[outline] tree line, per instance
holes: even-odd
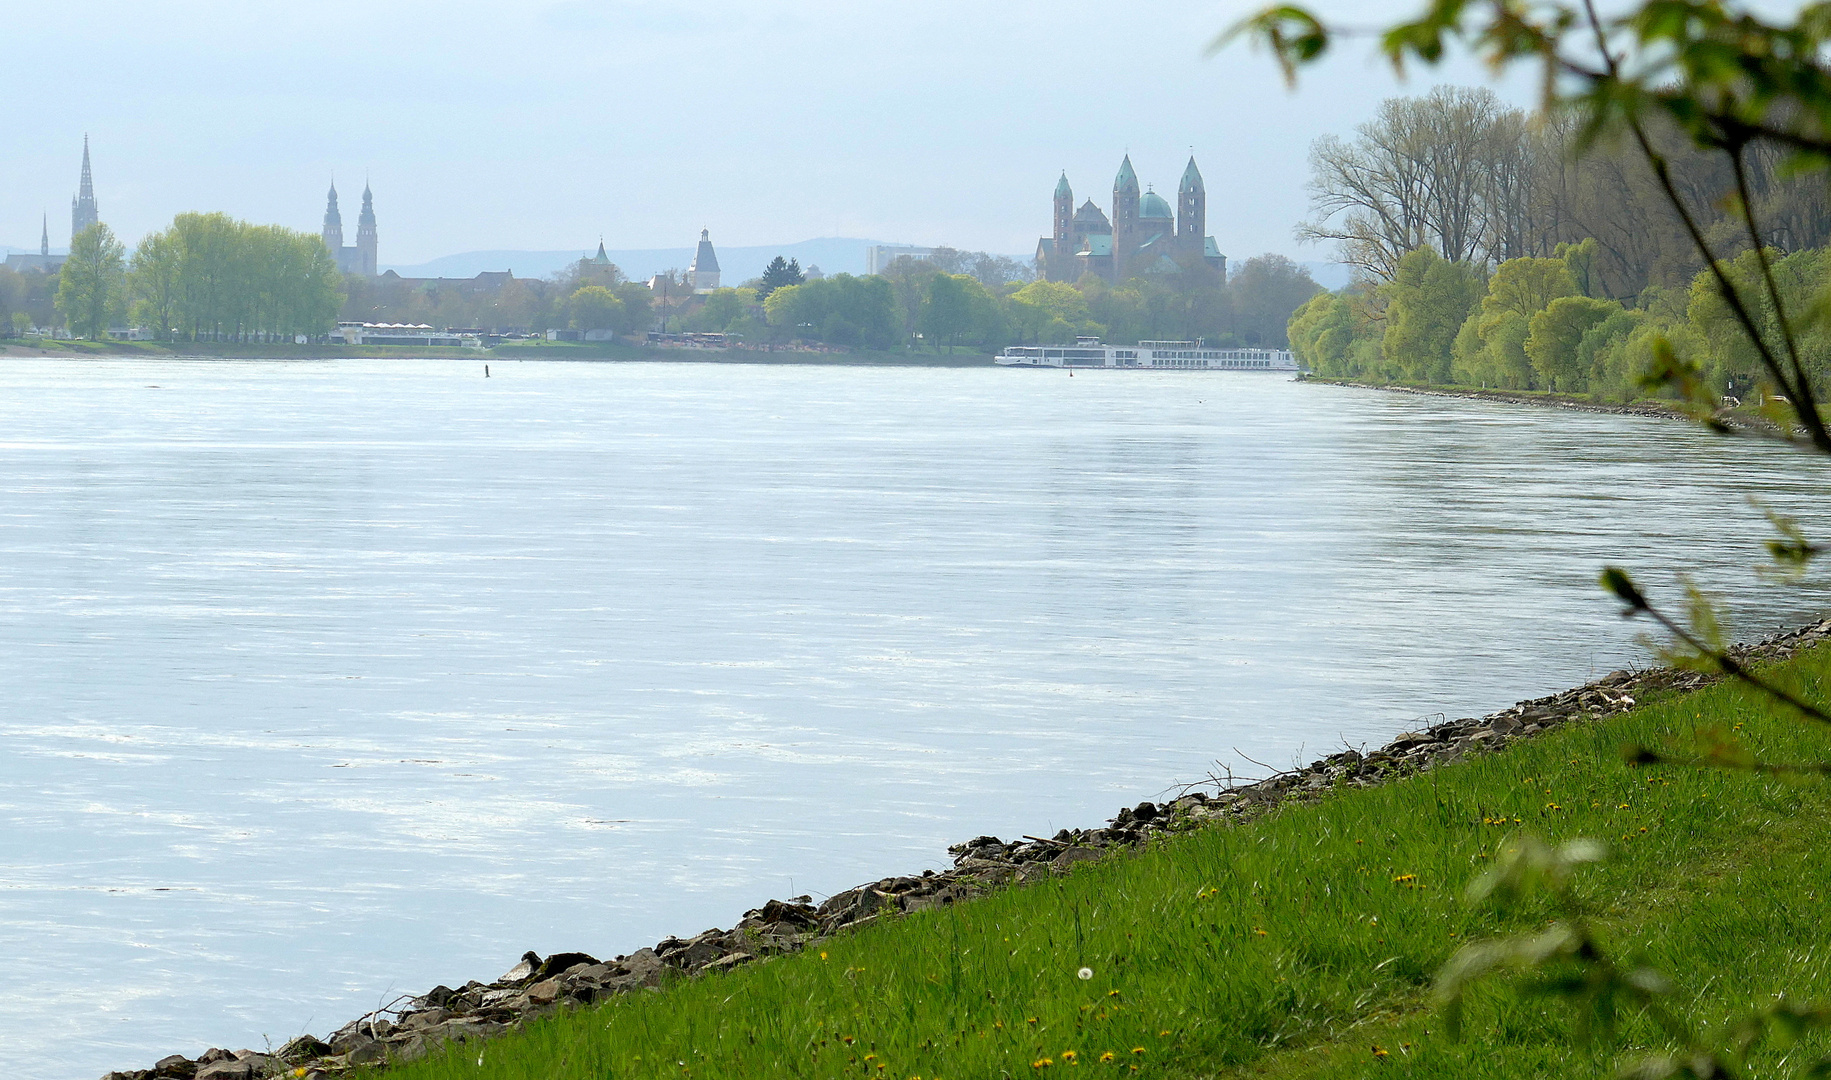
[[[73,238],[70,254],[56,278],[54,305],[71,335],[97,339],[125,320],[147,329],[159,340],[249,341],[323,334],[331,329],[343,300],[343,281],[321,237],[280,227],[255,225],[218,213],[180,213],[168,228],[145,237],[131,255],[105,224],[93,224]]]
[[[1683,287],[1703,265],[1682,220],[1642,155],[1617,136],[1592,142],[1574,116],[1565,112],[1537,118],[1504,105],[1490,90],[1442,86],[1423,96],[1390,98],[1349,140],[1327,135],[1313,143],[1310,159],[1311,217],[1297,228],[1300,240],[1336,243],[1340,259],[1373,283],[1392,282],[1405,255],[1425,247],[1452,263],[1494,267],[1517,257],[1550,258],[1560,246],[1595,240],[1591,269],[1596,296],[1633,302],[1647,287]],[[1745,160],[1750,199],[1762,226],[1762,243],[1781,251],[1797,251],[1831,244],[1831,192],[1821,178],[1798,177],[1782,167],[1783,147],[1751,145]],[[1649,129],[1649,136],[1670,164],[1682,200],[1716,248],[1745,249],[1740,219],[1728,211],[1737,184],[1734,168],[1723,156],[1700,150],[1670,124]]]
[[[1716,392],[1741,396],[1762,383],[1760,358],[1729,312],[1713,273],[1703,269],[1678,286],[1650,285],[1629,303],[1610,298],[1601,272],[1603,249],[1593,238],[1559,246],[1551,256],[1508,259],[1489,271],[1478,263],[1448,261],[1430,247],[1420,247],[1398,259],[1392,280],[1317,295],[1295,313],[1289,325],[1290,345],[1300,361],[1320,375],[1410,382],[1587,393],[1625,400],[1641,394],[1641,381],[1661,347],[1698,366],[1699,373]],[[1758,324],[1778,333],[1782,311],[1811,312],[1831,287],[1831,250],[1819,248],[1790,251],[1743,251],[1723,264],[1729,277],[1760,299],[1753,312]],[[1792,328],[1803,368],[1815,382],[1831,376],[1831,324],[1812,318]],[[1770,260],[1779,297],[1761,289],[1761,254]]]
[[[951,272],[931,259],[899,258],[879,276],[838,274],[763,290],[749,286],[717,290],[679,320],[679,329],[737,334],[752,342],[805,342],[840,348],[997,351],[1011,344],[1061,344],[1085,335],[1121,342],[1157,339],[1206,339],[1214,343],[1283,348],[1289,316],[1321,289],[1304,269],[1283,256],[1268,255],[1248,260],[1227,277],[1199,262],[1170,273],[1148,275],[1113,284],[1090,274],[1074,284],[1019,277],[994,265],[991,282],[979,273]]]

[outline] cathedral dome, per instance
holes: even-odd
[[[1165,199],[1152,191],[1146,193],[1142,198],[1139,205],[1139,217],[1144,218],[1150,218],[1173,219],[1172,209]]]

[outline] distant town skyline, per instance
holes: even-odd
[[[1093,193],[1127,153],[1141,175],[1176,178],[1192,152],[1205,164],[1209,228],[1221,252],[1236,261],[1268,250],[1317,261],[1329,253],[1295,243],[1291,228],[1306,212],[1307,149],[1317,135],[1347,133],[1393,93],[1421,93],[1439,82],[1485,83],[1483,72],[1466,63],[1402,84],[1357,41],[1290,95],[1267,58],[1239,44],[1205,57],[1212,37],[1258,3],[1172,1],[1142,12],[1083,1],[856,8],[826,0],[799,0],[769,10],[720,0],[564,0],[522,7],[461,0],[435,7],[427,0],[330,0],[309,10],[254,9],[206,0],[153,9],[116,0],[76,0],[17,12],[11,38],[32,44],[15,66],[23,84],[61,87],[20,114],[15,147],[0,166],[0,242],[26,250],[75,190],[84,132],[90,135],[100,216],[130,245],[183,211],[202,210],[319,233],[329,177],[368,178],[388,195],[382,262],[408,265],[482,249],[591,250],[600,234],[618,249],[687,246],[703,227],[734,248],[841,236],[1028,255],[1051,226],[1044,191],[1065,170]],[[323,26],[362,25],[365,32],[299,56],[241,48],[238,41],[320,36]],[[1079,55],[1087,26],[1101,26],[1099,67],[1125,76],[1071,81],[1049,57]],[[1330,1],[1316,6],[1361,24],[1411,11],[1419,0]],[[84,55],[84,80],[59,78],[69,55]],[[1529,104],[1531,86],[1497,86],[1506,99]],[[121,31],[93,41],[98,23]]]

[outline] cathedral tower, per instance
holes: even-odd
[[[343,230],[336,189],[333,182],[328,192],[327,207],[323,219],[322,235],[324,243],[331,253],[334,260],[340,258],[343,248]]]
[[[1191,157],[1182,177],[1178,192],[1177,247],[1188,252],[1203,253],[1205,245],[1205,187],[1195,160]]]
[[[1113,202],[1113,256],[1115,272],[1114,281],[1124,280],[1129,260],[1141,243],[1139,223],[1141,194],[1138,180],[1127,153],[1115,179]]]
[[[1072,236],[1072,228],[1074,208],[1072,190],[1064,171],[1055,189],[1053,199],[1053,233],[1056,256],[1064,259],[1075,254]]]
[[[356,244],[357,257],[353,272],[372,277],[377,275],[378,249],[377,223],[372,203],[372,193],[366,183],[359,217]]]
[[[99,222],[99,213],[93,187],[88,137],[85,135],[79,194],[72,199],[72,240],[85,229]]]

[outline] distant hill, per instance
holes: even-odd
[[[1309,271],[1313,280],[1330,291],[1337,291],[1349,284],[1352,279],[1352,268],[1342,263],[1330,262],[1308,261],[1298,264]]]
[[[822,238],[781,245],[736,247],[716,246],[723,284],[735,285],[760,275],[769,261],[778,255],[797,260],[804,269],[815,264],[825,273],[865,273],[865,248],[884,241],[847,238]],[[447,256],[416,265],[387,264],[382,267],[410,277],[470,277],[480,272],[511,270],[520,278],[544,278],[559,271],[582,256],[595,253],[595,245],[588,251],[475,251]],[[694,259],[694,246],[662,249],[607,250],[608,257],[632,279],[642,280],[667,269],[685,270]]]

